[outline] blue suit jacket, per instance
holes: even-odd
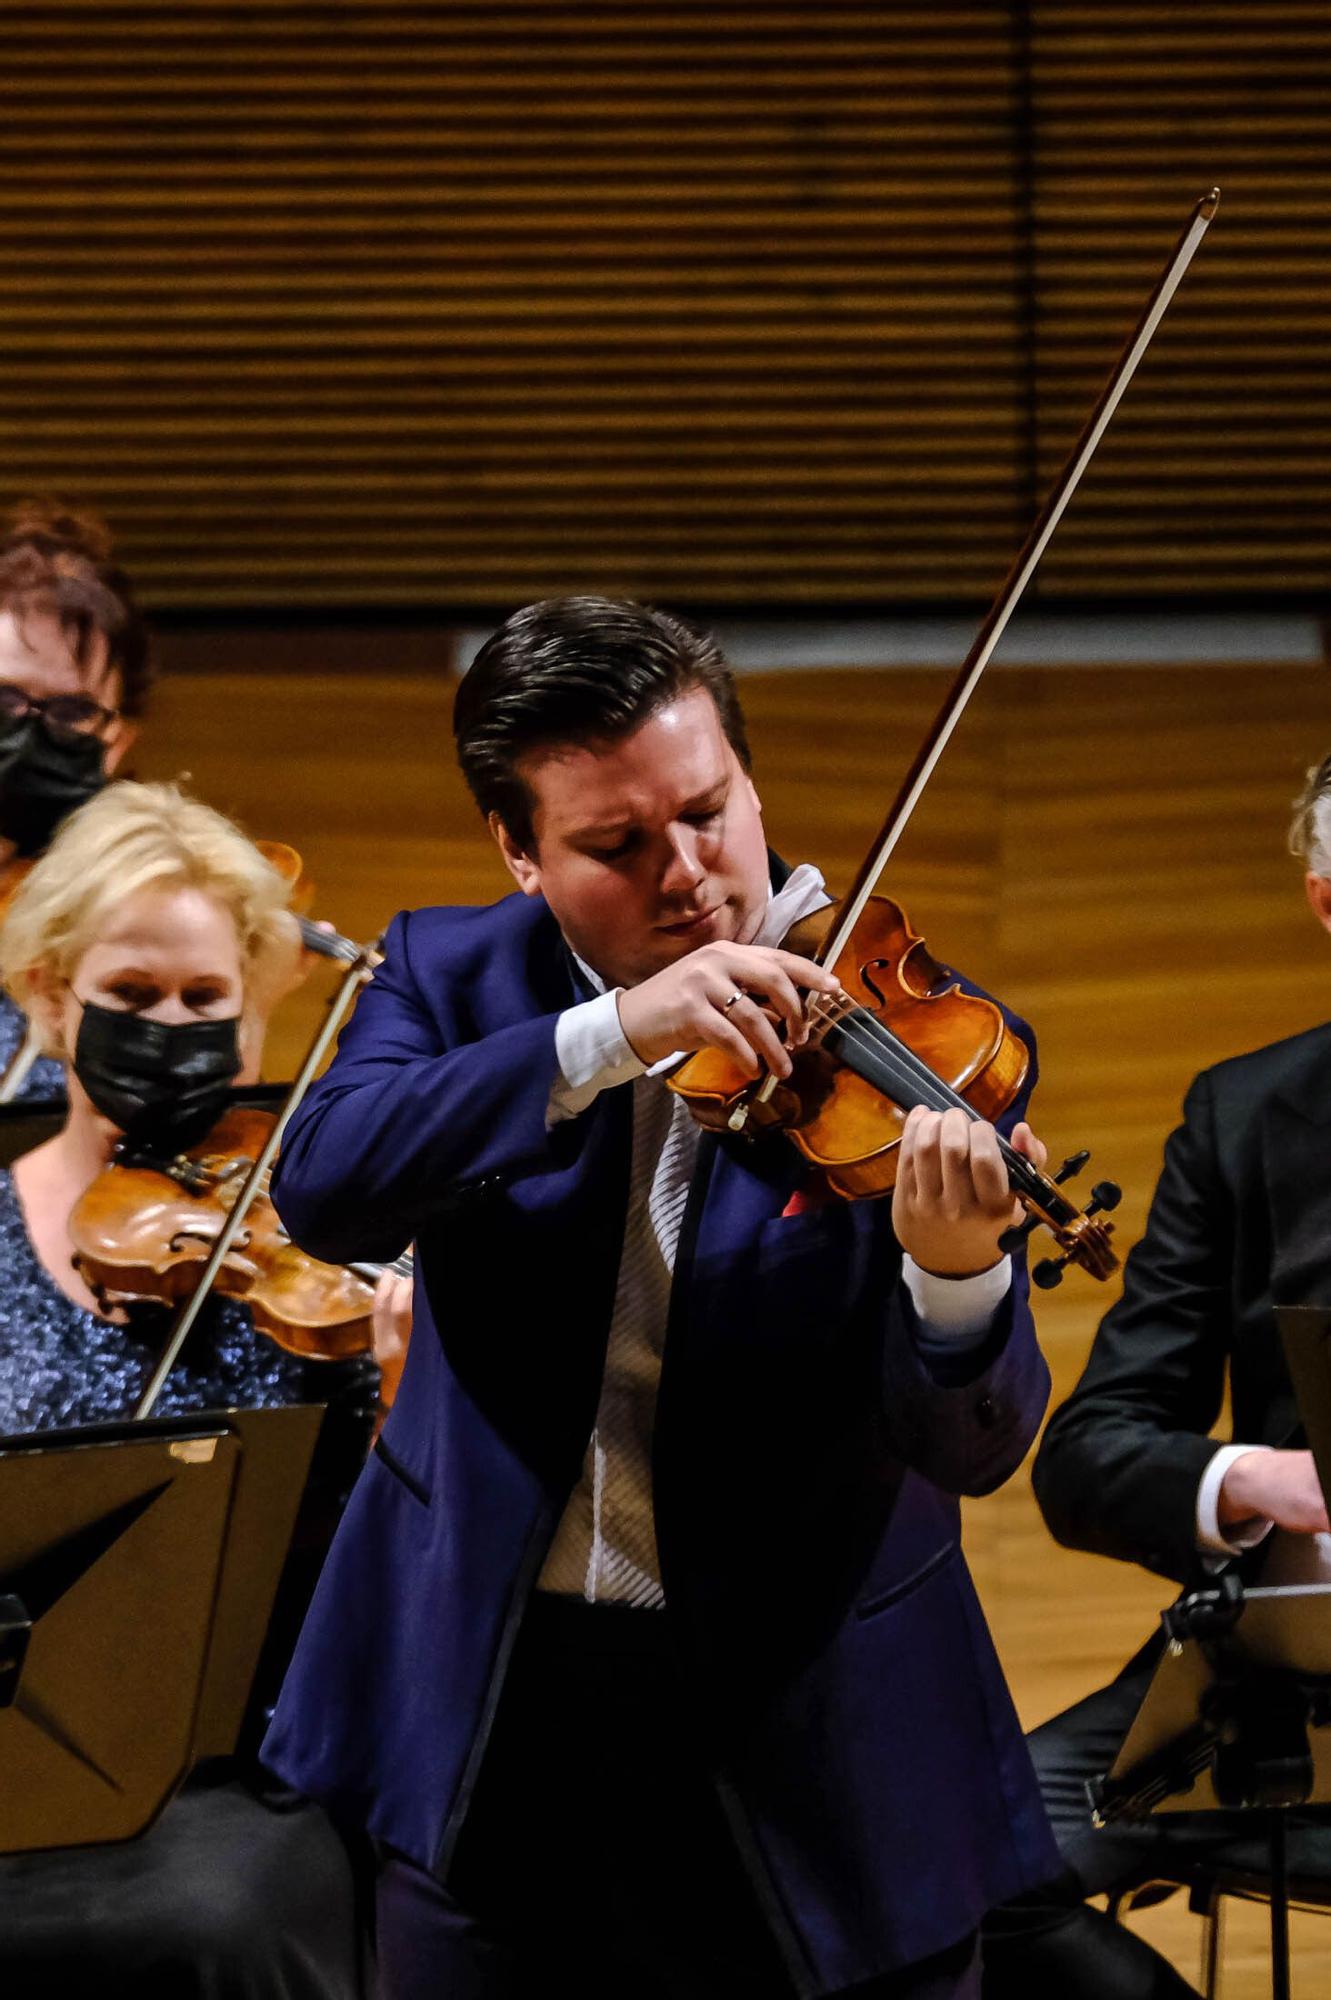
[[[654,1499],[664,1587],[701,1706],[700,1746],[803,1994],[826,1993],[941,1949],[974,1926],[985,1909],[1057,1870],[1024,1743],[960,1550],[956,1495],[993,1489],[1016,1467],[1036,1430],[1049,1382],[1033,1338],[1023,1271],[984,1351],[941,1373],[920,1357],[887,1202],[828,1205],[782,1215],[806,1169],[788,1141],[704,1141],[679,1247],[657,1417]],[[274,1770],[424,1866],[444,1866],[465,1813],[520,1616],[580,1467],[595,1417],[623,1228],[630,1141],[630,1093],[607,1091],[580,1118],[546,1129],[558,1014],[576,998],[568,954],[545,904],[514,895],[492,907],[426,910],[398,918],[333,1064],[292,1121],[274,1186],[278,1208],[297,1241],[329,1260],[384,1259],[417,1242],[416,1318],[402,1389],[336,1535],[264,1752]]]

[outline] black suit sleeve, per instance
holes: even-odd
[[[1231,1279],[1235,1218],[1233,1201],[1218,1169],[1212,1085],[1204,1073],[1187,1093],[1182,1124],[1171,1137],[1143,1239],[1129,1257],[1122,1298],[1102,1322],[1080,1383],[1049,1424],[1034,1470],[1035,1491],[1051,1531],[1064,1544],[1127,1560],[1181,1580],[1196,1566],[1196,1489],[1217,1443],[1206,1435],[1219,1416],[1231,1338]]]

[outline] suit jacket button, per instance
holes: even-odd
[[[974,1413],[977,1421],[983,1428],[992,1428],[997,1421],[997,1410],[992,1397],[986,1395],[977,1402]]]

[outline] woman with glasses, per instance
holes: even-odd
[[[109,536],[99,517],[50,502],[22,501],[0,526],[0,915],[32,859],[44,852],[62,819],[97,792],[121,765],[137,735],[152,676],[147,636],[127,578],[114,557]],[[23,1049],[27,1023],[11,999],[0,995],[0,1087]],[[38,1059],[26,1073],[22,1087],[24,1096],[53,1097],[63,1089],[63,1073],[50,1059]]]

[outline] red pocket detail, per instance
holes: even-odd
[[[835,1198],[827,1181],[820,1176],[792,1193],[781,1213],[782,1219],[821,1209]]]

